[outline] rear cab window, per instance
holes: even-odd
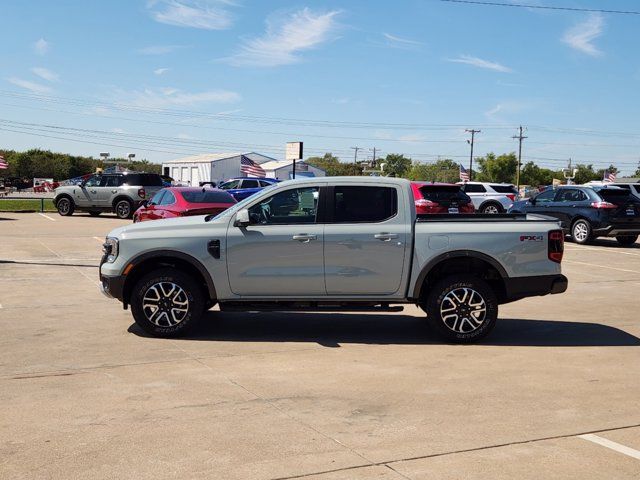
[[[335,186],[333,197],[333,223],[377,223],[390,219],[397,215],[398,211],[398,201],[397,190],[393,187],[371,186]]]

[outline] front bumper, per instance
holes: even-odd
[[[102,293],[109,298],[114,298],[122,301],[123,297],[124,282],[125,278],[124,276],[110,276],[100,275],[100,286],[99,286],[101,293]]]
[[[536,276],[518,277],[513,277],[505,280],[505,291],[506,297],[504,303],[515,301],[523,298],[535,296],[542,296],[550,294],[557,294],[565,292],[568,287],[568,280],[564,275],[558,274],[553,275]]]

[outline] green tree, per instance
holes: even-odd
[[[390,176],[400,177],[404,177],[408,172],[412,165],[412,160],[406,157],[402,154],[389,154],[383,159],[378,159],[378,165],[384,163],[384,174]]]
[[[596,179],[601,181],[604,177],[605,170],[606,171],[612,172],[617,175],[619,174],[619,170],[612,164],[611,164],[605,169],[598,169],[596,173],[599,178]]]
[[[545,185],[551,185],[554,179],[564,179],[562,171],[555,171],[537,166],[534,162],[528,162],[521,168],[520,183],[523,185],[529,185],[535,187]]]
[[[513,152],[497,156],[493,153],[488,153],[486,156],[475,159],[476,164],[478,168],[477,174],[474,175],[474,180],[487,182],[514,183],[516,174],[517,164],[517,158],[516,153]]]
[[[341,162],[338,157],[329,152],[320,157],[309,157],[304,161],[308,164],[324,170],[327,176],[357,176],[362,175],[362,168],[359,164]]]
[[[578,164],[574,167],[576,171],[576,175],[573,181],[576,184],[583,184],[595,180],[602,180],[602,175],[599,175],[598,172],[594,171],[593,165]]]
[[[450,159],[442,159],[432,163],[427,164],[425,163],[413,162],[411,168],[406,175],[406,178],[411,180],[440,182],[453,183],[459,181],[459,164]]]

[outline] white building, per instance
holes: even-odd
[[[162,164],[162,173],[171,177],[177,181],[194,186],[198,186],[200,182],[214,182],[218,184],[225,180],[234,177],[245,176],[241,171],[241,160],[242,156],[246,157],[261,166],[267,163],[278,162],[273,158],[253,152],[245,153],[230,153],[208,154],[197,155],[169,161]]]
[[[273,178],[280,180],[287,180],[292,178],[293,166],[293,162],[289,160],[275,160],[259,165],[266,171],[266,177]],[[326,176],[325,170],[309,165],[302,161],[296,161],[296,177],[322,177]]]

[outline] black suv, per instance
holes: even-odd
[[[79,185],[61,186],[55,190],[54,203],[60,215],[67,216],[72,215],[75,210],[87,211],[93,216],[98,216],[101,212],[114,211],[118,217],[123,219],[130,218],[135,210],[146,198],[150,198],[163,187],[162,178],[158,174],[130,172],[124,173],[93,175],[86,179]]]
[[[627,190],[612,186],[600,186],[588,187],[571,185],[547,190],[530,199],[516,202],[510,208],[509,213],[532,213],[548,215],[559,219],[564,230],[571,235],[573,241],[579,244],[585,244],[600,236],[615,237],[620,245],[629,246],[635,243],[640,233],[640,199],[634,196]]]

